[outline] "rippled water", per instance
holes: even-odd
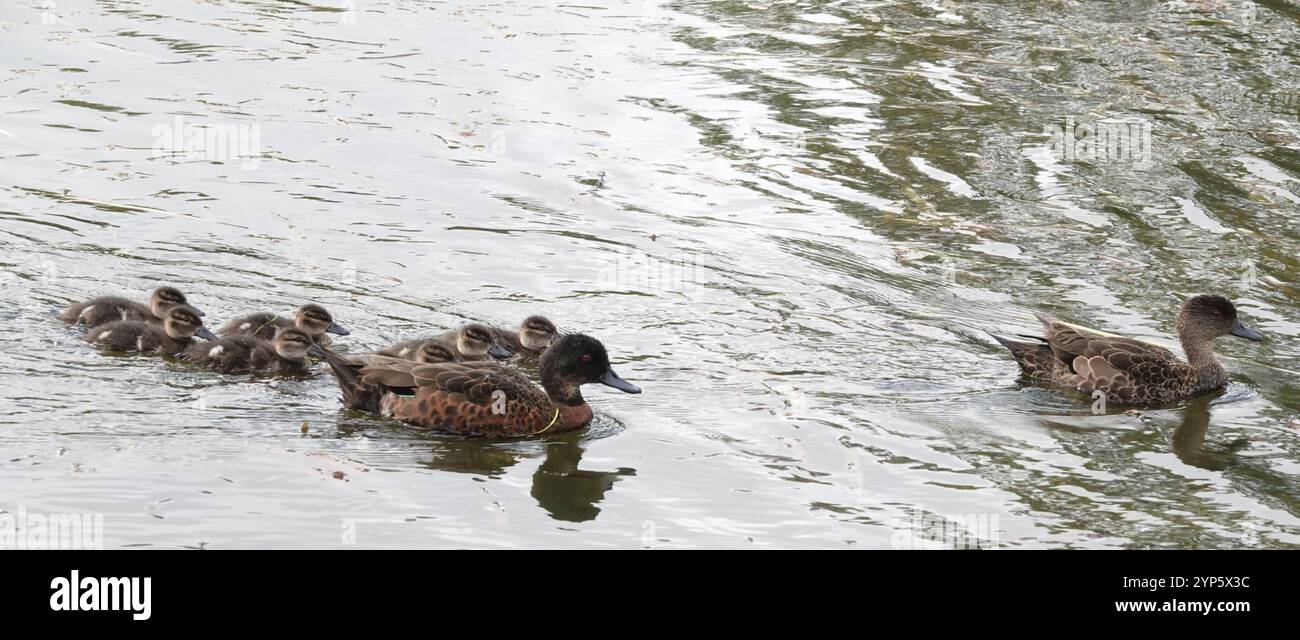
[[[1300,8],[1289,2],[727,2],[503,3],[387,1],[181,3],[3,0],[0,16],[0,316],[0,509],[104,514],[104,546],[917,547],[916,530],[977,521],[982,547],[1300,547],[1300,259],[1300,58]],[[463,440],[340,411],[333,379],[265,380],[211,374],[156,359],[101,356],[52,316],[66,302],[112,291],[143,298],[160,281],[180,286],[211,320],[319,301],[354,332],[339,343],[356,352],[472,319],[511,324],[536,311],[604,340],[619,371],[646,393],[588,392],[598,417],[588,430],[532,441]],[[1200,291],[1229,294],[1267,342],[1217,342],[1234,382],[1224,394],[1162,409],[1092,415],[1087,397],[1019,385],[1015,365],[983,331],[1033,331],[1033,310],[1169,343],[1179,300]],[[1071,157],[1050,133],[1121,119],[1136,125],[1131,154]],[[195,127],[219,127],[228,138],[193,143]],[[942,532],[921,542],[963,547]]]

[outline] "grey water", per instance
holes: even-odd
[[[104,548],[360,547],[807,548],[986,547],[1017,548],[1300,547],[1300,47],[1300,8],[1289,2],[734,1],[496,2],[385,0],[154,2],[0,0],[0,510],[102,515]],[[637,397],[598,387],[585,392],[598,416],[588,429],[531,440],[462,439],[342,410],[327,370],[301,380],[218,375],[156,358],[101,355],[53,316],[68,302],[110,292],[142,299],[161,283],[179,286],[214,326],[241,313],[322,303],[353,333],[337,343],[353,354],[476,319],[510,326],[533,312],[603,340],[620,375],[645,389]],[[1179,301],[1196,293],[1224,293],[1267,341],[1218,340],[1217,351],[1234,382],[1223,393],[1164,408],[1094,413],[1087,396],[1020,384],[1015,364],[984,331],[1034,332],[1034,311],[1171,345]]]

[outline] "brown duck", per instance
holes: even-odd
[[[314,342],[309,334],[297,328],[281,328],[270,342],[251,335],[233,335],[202,343],[195,343],[186,348],[179,358],[183,360],[220,373],[236,374],[243,373],[260,373],[282,375],[301,375],[309,372],[313,364],[307,355]]]
[[[1068,386],[1090,394],[1096,390],[1104,391],[1107,402],[1131,405],[1163,404],[1191,397],[1226,386],[1227,374],[1214,358],[1211,342],[1218,336],[1231,335],[1259,342],[1263,336],[1239,321],[1234,303],[1219,295],[1198,295],[1187,300],[1182,306],[1175,325],[1188,362],[1182,362],[1169,350],[1147,342],[1121,337],[1063,322],[1043,314],[1037,314],[1044,327],[1044,337],[1025,336],[1038,342],[1016,341],[997,336],[992,336],[1010,350],[1027,378],[1037,382]]]
[[[425,363],[457,362],[457,357],[454,351],[445,344],[436,340],[410,340],[392,346],[387,349],[378,352],[376,355]]]
[[[517,331],[511,331],[495,327],[491,329],[496,343],[511,351],[520,358],[526,360],[536,360],[558,335],[557,327],[547,318],[539,315],[533,315],[525,319],[520,325]]]
[[[264,340],[273,340],[279,329],[295,327],[306,332],[314,341],[329,344],[327,333],[345,336],[351,334],[348,330],[335,322],[331,314],[322,306],[315,304],[306,304],[299,308],[292,319],[272,313],[264,312],[249,314],[232,320],[217,331],[222,336],[251,335]]]
[[[112,351],[145,353],[149,352],[175,355],[182,352],[192,344],[194,335],[211,340],[217,337],[203,326],[199,311],[187,305],[176,305],[169,309],[161,325],[139,320],[120,320],[89,329],[83,339]]]
[[[143,321],[161,324],[166,316],[169,309],[175,306],[188,304],[185,295],[174,287],[165,286],[154,290],[148,304],[115,296],[103,296],[70,305],[58,315],[59,319],[70,323],[94,327],[113,322],[127,320]]]
[[[327,361],[338,380],[346,407],[396,418],[417,426],[479,436],[529,436],[573,430],[588,424],[594,415],[581,394],[580,385],[598,382],[628,393],[641,393],[639,388],[618,376],[610,366],[605,348],[597,339],[575,333],[558,339],[542,356],[539,370],[543,388],[538,388],[519,372],[492,362],[469,362],[426,364],[374,355],[367,364],[357,364],[318,346],[313,351]]]
[[[440,344],[454,355],[456,361],[479,361],[488,356],[499,359],[508,358],[514,354],[497,343],[491,327],[477,323],[471,323],[455,330],[450,330],[436,336],[412,339],[399,342],[377,352],[378,355],[410,360],[428,343]]]

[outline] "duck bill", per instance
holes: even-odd
[[[313,343],[308,350],[308,355],[319,358],[325,358],[325,352],[323,348],[318,344]]]
[[[498,345],[494,344],[488,348],[488,354],[494,358],[501,359],[511,358],[515,353]]]
[[[636,394],[641,393],[641,389],[635,385],[623,379],[610,368],[599,380],[600,383],[609,386],[627,393]]]
[[[219,339],[215,334],[205,327],[201,327],[194,333],[199,337],[205,340],[213,341]]]
[[[1241,321],[1237,320],[1229,333],[1232,335],[1254,341],[1263,341],[1263,336],[1251,328],[1245,325]]]
[[[345,336],[350,335],[350,331],[340,325],[336,323],[330,323],[326,330],[327,333],[332,333],[338,335]]]

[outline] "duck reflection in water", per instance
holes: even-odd
[[[1204,445],[1205,438],[1210,422],[1211,414],[1210,407],[1214,399],[1222,394],[1214,394],[1193,400],[1183,410],[1181,423],[1174,432],[1172,438],[1172,448],[1175,454],[1182,462],[1191,466],[1213,471],[1221,471],[1233,464],[1235,452],[1249,444],[1244,440],[1237,440],[1228,444],[1226,450],[1220,451],[1207,450]]]
[[[614,471],[597,471],[578,468],[584,449],[578,443],[578,438],[573,435],[548,441],[545,460],[534,474],[531,494],[554,519],[569,522],[582,522],[595,519],[600,511],[597,505],[621,477],[635,475],[635,469],[621,467]]]
[[[584,450],[581,433],[560,434],[541,442],[501,441],[449,438],[435,442],[432,459],[420,461],[421,465],[431,469],[499,478],[509,469],[524,459],[536,457],[539,445],[545,447],[543,462],[533,474],[531,495],[553,519],[569,522],[593,521],[601,511],[598,505],[621,477],[635,475],[635,469],[622,467],[612,471],[601,471],[579,468]]]

